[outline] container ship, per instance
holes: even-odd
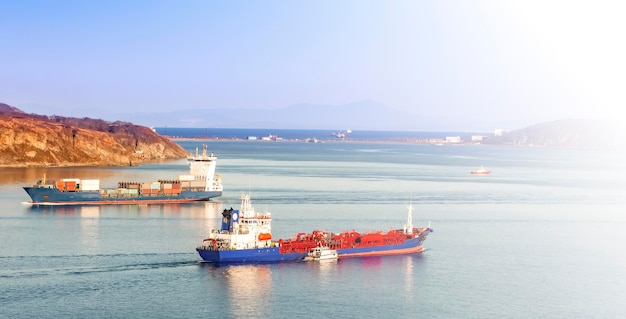
[[[304,260],[310,251],[317,247],[324,247],[336,251],[339,258],[367,256],[375,256],[420,253],[423,249],[423,243],[432,231],[431,227],[417,228],[412,226],[412,205],[410,205],[406,225],[401,229],[393,229],[386,232],[381,231],[364,233],[360,233],[353,230],[339,233],[334,233],[317,230],[310,233],[300,233],[289,239],[273,241],[271,230],[271,214],[267,212],[257,213],[251,204],[249,194],[242,194],[240,210],[226,209],[222,212],[223,217],[220,229],[211,229],[209,235],[196,250],[204,261],[216,263],[244,263],[289,261]]]
[[[221,178],[215,171],[217,158],[214,153],[207,154],[206,146],[200,155],[196,148],[196,154],[187,158],[190,170],[188,175],[179,175],[177,179],[165,180],[160,180],[152,182],[118,182],[117,187],[105,188],[100,188],[100,179],[87,179],[67,178],[59,180],[46,180],[45,176],[34,185],[23,188],[31,198],[30,204],[37,205],[92,205],[125,204],[178,203],[184,202],[205,201],[222,195],[223,188]]]

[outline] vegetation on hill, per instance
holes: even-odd
[[[159,135],[150,128],[120,121],[108,122],[98,119],[65,117],[61,116],[49,116],[25,113],[14,107],[0,103],[0,166],[9,167],[48,166],[120,166],[137,165],[142,162],[151,160],[183,158],[187,155],[186,151],[177,144]]]

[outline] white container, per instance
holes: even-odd
[[[100,180],[96,179],[97,180],[82,180],[80,184],[80,189],[84,191],[95,191],[100,189]]]
[[[181,181],[191,181],[195,180],[195,176],[193,175],[179,175],[178,179]]]

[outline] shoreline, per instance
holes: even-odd
[[[359,143],[402,144],[442,145],[482,145],[474,141],[464,142],[448,142],[444,139],[438,138],[403,138],[381,139],[355,139],[351,138],[337,139],[318,139],[314,138],[300,139],[288,139],[284,138],[268,139],[252,139],[232,137],[231,138],[219,137],[203,137],[205,136],[189,137],[162,136],[174,142],[179,141],[224,141],[247,142],[283,142],[314,143]]]

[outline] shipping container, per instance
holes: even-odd
[[[195,179],[194,175],[179,175],[179,178],[177,178],[181,181],[191,181],[195,180]]]
[[[206,186],[206,182],[204,181],[191,181],[190,184],[191,187],[198,188],[204,188]]]
[[[97,180],[82,180],[80,186],[81,190],[86,191],[95,191],[100,189],[100,180],[96,179]]]
[[[75,191],[76,189],[76,182],[74,181],[65,181],[65,189],[68,191]]]

